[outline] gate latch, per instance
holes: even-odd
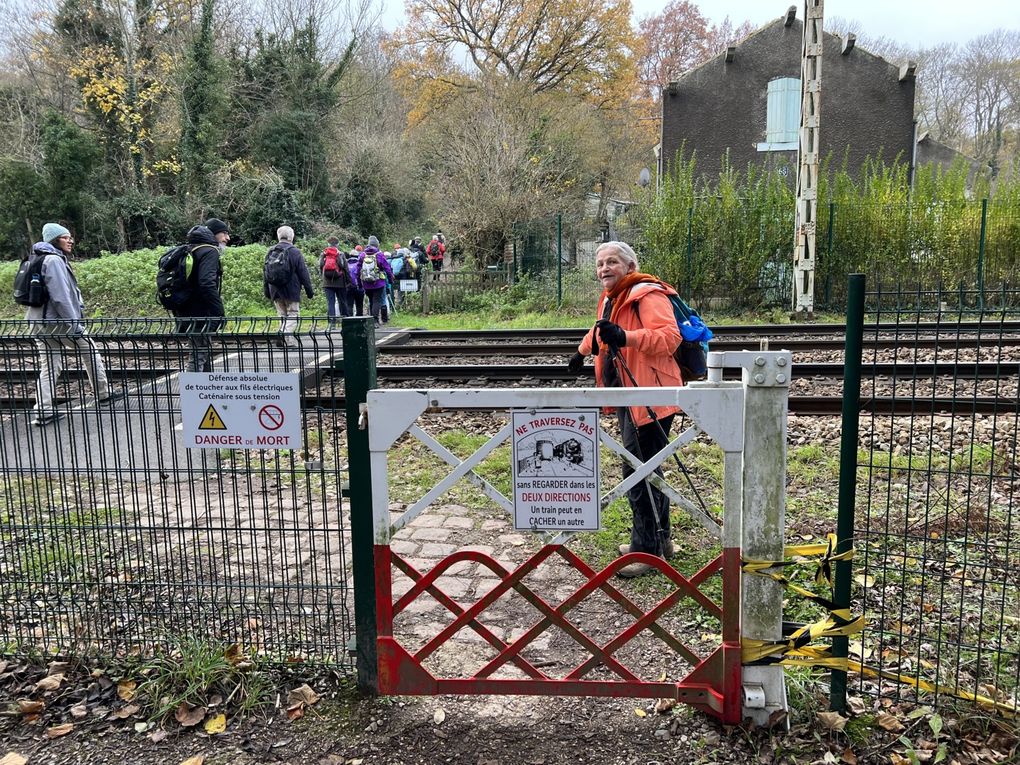
[[[766,697],[764,687],[761,683],[745,683],[742,685],[743,693],[743,707],[749,709],[765,709],[766,703]]]
[[[368,412],[367,403],[360,403],[359,407],[358,430],[365,430],[367,426],[367,418]]]

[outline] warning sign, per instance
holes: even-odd
[[[295,449],[301,445],[300,379],[296,373],[231,372],[227,373],[181,373],[180,378],[180,393],[183,443],[188,448]]]
[[[225,430],[226,426],[214,406],[210,404],[198,427],[199,430]]]
[[[535,412],[513,412],[513,487],[516,528],[537,531],[594,531],[600,528],[598,413],[594,410],[571,411],[555,410],[543,410]]]

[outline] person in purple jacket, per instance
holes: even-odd
[[[373,317],[376,328],[380,327],[383,322],[388,320],[384,305],[387,281],[393,282],[394,276],[390,265],[379,249],[379,242],[376,236],[369,236],[368,245],[358,258],[358,281],[369,299],[369,311]]]

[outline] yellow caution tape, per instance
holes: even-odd
[[[816,583],[826,582],[832,587],[832,563],[839,561],[850,561],[854,555],[853,548],[838,554],[834,552],[837,545],[836,534],[830,533],[826,535],[826,542],[784,546],[784,556],[794,558],[809,558],[821,556],[822,560],[818,561],[814,579]],[[748,559],[744,558],[741,563],[744,573],[766,576],[784,584],[789,581],[779,573],[771,570],[803,564],[804,560],[793,560],[771,561]]]

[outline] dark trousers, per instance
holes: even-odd
[[[328,317],[332,320],[338,316],[343,317],[351,316],[351,309],[349,291],[347,287],[324,287],[324,291],[327,299],[327,311]]]
[[[365,292],[362,290],[356,290],[352,288],[349,292],[349,300],[351,308],[351,315],[356,316],[363,316],[365,312],[364,309],[364,304]]]
[[[632,511],[631,552],[644,552],[659,555],[664,554],[664,545],[670,534],[669,499],[658,489],[650,486],[650,481],[641,481],[628,491],[628,498]],[[622,444],[629,452],[642,461],[646,461],[667,445],[669,432],[674,416],[670,415],[643,426],[635,427],[628,408],[617,408],[617,416],[622,436]],[[623,463],[623,478],[630,476],[635,470],[627,463]],[[655,469],[655,473],[662,477],[663,473],[661,466]],[[657,532],[656,515],[658,519],[658,534]]]
[[[377,326],[385,319],[388,319],[385,309],[385,297],[386,287],[382,286],[374,289],[366,289],[365,293],[369,299],[369,311],[374,319]]]

